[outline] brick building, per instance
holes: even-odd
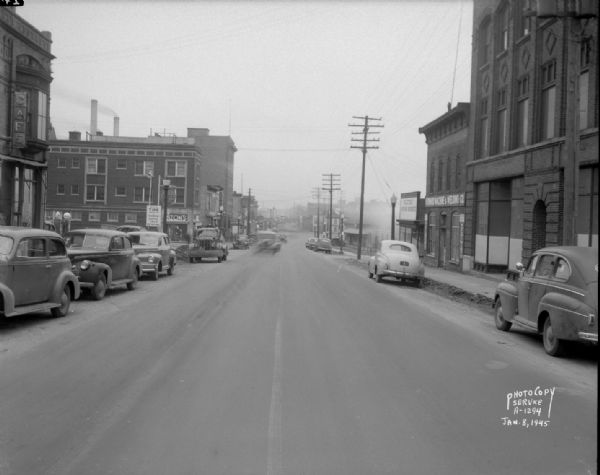
[[[206,184],[211,167],[233,168],[233,152],[228,166],[211,156],[218,153],[219,147],[211,149],[200,144],[209,142],[208,131],[198,140],[195,129],[188,129],[188,137],[161,136],[131,137],[89,135],[83,141],[79,132],[72,132],[68,140],[52,140],[48,165],[47,205],[46,216],[50,220],[57,211],[71,213],[71,228],[92,227],[114,227],[126,224],[147,226],[147,205],[163,205],[164,199],[163,179],[169,180],[167,215],[168,231],[172,240],[178,241],[192,235],[196,225],[219,226],[228,235],[231,222],[229,218],[233,212],[232,183],[226,183],[227,174],[216,172]],[[227,150],[220,155],[227,156]]]
[[[49,125],[50,86],[52,80],[51,61],[55,58],[51,53],[51,33],[40,31],[14,13],[12,8],[0,8],[0,115],[0,225],[17,225],[31,227],[42,227],[45,196],[44,182],[46,174]]]
[[[466,184],[465,169],[468,153],[468,134],[470,123],[470,103],[458,103],[454,108],[450,108],[446,113],[419,129],[419,133],[425,134],[427,146],[427,178],[424,220],[425,244],[425,255],[424,260],[428,265],[462,271],[463,247],[465,220],[465,190]]]
[[[479,0],[474,2],[471,95],[471,127],[469,131],[469,160],[467,164],[466,211],[464,252],[475,268],[483,270],[502,270],[528,258],[534,250],[544,246],[570,244],[597,247],[598,239],[598,2],[532,2],[528,0]],[[595,16],[584,18],[567,17],[565,12],[557,12],[564,17],[543,18],[531,13],[533,8],[554,5],[562,8],[572,4],[585,5],[594,10]]]

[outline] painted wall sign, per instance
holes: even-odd
[[[464,193],[460,193],[456,194],[450,194],[434,196],[427,196],[425,199],[425,207],[451,206],[464,206],[465,202],[465,197]]]

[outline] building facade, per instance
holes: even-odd
[[[420,197],[421,193],[419,190],[414,192],[402,193],[398,202],[398,214],[399,218],[396,221],[398,228],[397,239],[403,241],[412,243],[416,245],[420,254],[424,254],[424,239],[425,235],[424,228],[424,216],[425,200]]]
[[[49,129],[50,85],[52,80],[51,61],[55,58],[51,53],[51,33],[41,32],[14,13],[12,8],[0,8],[0,35],[2,43],[0,47],[0,225],[8,225],[32,227],[42,227],[45,198],[45,187]]]
[[[534,2],[527,0],[479,0],[474,2],[471,98],[470,156],[467,164],[466,211],[464,253],[475,268],[486,271],[513,269],[516,262],[527,260],[533,251],[543,246],[567,244],[598,247],[598,2]],[[567,11],[567,5],[590,8],[593,14],[581,18],[582,10]],[[557,16],[540,18],[547,6],[558,7]]]
[[[470,103],[458,103],[454,108],[450,108],[446,113],[419,129],[419,133],[425,134],[427,146],[427,178],[424,219],[424,262],[428,265],[456,270],[463,270],[463,248],[466,210],[465,205],[465,192],[466,184],[465,169],[468,153],[468,133],[470,125]]]

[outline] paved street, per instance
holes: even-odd
[[[0,475],[134,474],[280,475],[455,474],[588,474],[596,472],[597,362],[590,356],[559,359],[546,356],[538,336],[517,329],[505,334],[496,330],[491,315],[414,287],[368,280],[365,271],[342,256],[317,254],[305,249],[303,236],[291,236],[278,255],[256,255],[249,251],[232,251],[226,263],[180,264],[173,277],[161,277],[159,282],[143,281],[135,291],[113,291],[98,303],[84,297],[64,319],[52,320],[44,314],[20,317],[0,325]]]

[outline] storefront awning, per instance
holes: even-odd
[[[36,161],[15,157],[8,156],[0,153],[0,161],[14,162],[23,164],[30,167],[37,168],[47,168],[47,163],[41,163]]]

